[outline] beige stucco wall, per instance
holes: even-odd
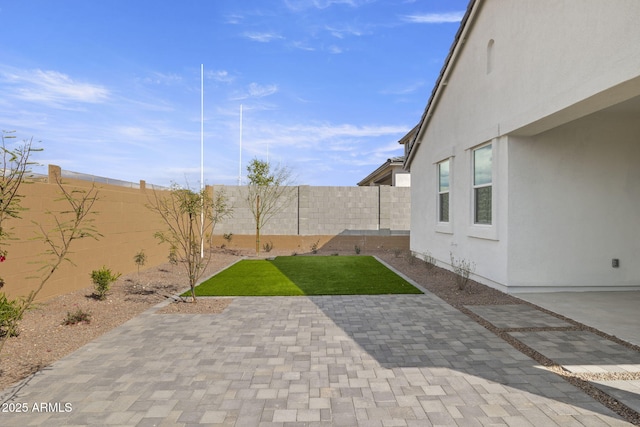
[[[38,296],[39,300],[91,285],[90,272],[105,265],[114,271],[124,273],[135,271],[137,267],[133,260],[134,255],[142,249],[147,256],[146,267],[166,262],[169,248],[159,245],[153,234],[162,228],[162,223],[145,205],[152,190],[122,187],[103,184],[95,184],[99,191],[99,198],[94,207],[94,225],[101,236],[98,241],[88,238],[73,241],[69,257],[75,265],[65,262],[48,282]],[[38,285],[39,270],[48,256],[42,254],[49,248],[40,240],[33,240],[39,229],[33,222],[41,224],[48,230],[53,228],[52,217],[45,212],[60,212],[68,209],[67,202],[58,200],[61,196],[60,190],[54,179],[49,182],[37,182],[23,185],[20,192],[25,196],[22,204],[27,210],[22,213],[22,219],[8,219],[5,225],[12,228],[15,240],[9,242],[7,260],[0,264],[0,274],[6,283],[3,289],[10,297],[25,296]],[[89,190],[91,182],[63,178],[63,185],[69,190]]]

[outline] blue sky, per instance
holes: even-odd
[[[237,185],[239,172],[240,109],[243,105],[242,174],[248,161],[255,157],[291,168],[299,185],[354,185],[390,157],[403,154],[398,142],[419,120],[467,6],[467,0],[269,0],[172,0],[100,0],[0,0],[0,129],[15,130],[19,139],[34,138],[44,150],[34,157],[40,164],[56,164],[67,170],[135,182],[142,180],[163,186],[173,182],[198,187],[200,182],[200,111],[201,63],[204,67],[204,183]]]

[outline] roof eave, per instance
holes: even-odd
[[[417,150],[417,142],[426,128],[430,118],[439,98],[447,84],[447,79],[455,64],[456,60],[465,40],[465,36],[471,27],[477,11],[480,7],[482,0],[470,0],[469,4],[462,20],[451,47],[432,92],[420,121],[417,126],[417,130],[410,143],[408,152],[403,165],[404,170],[409,170],[413,159]]]

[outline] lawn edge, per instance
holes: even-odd
[[[421,291],[422,294],[427,294],[428,290],[409,277],[403,273],[399,271],[381,259],[376,255],[370,255],[375,259],[381,264],[400,277],[406,281],[417,289]]]

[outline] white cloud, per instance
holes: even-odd
[[[313,47],[304,42],[300,41],[296,41],[291,44],[291,46],[294,47],[294,48],[306,51],[314,51],[317,50]]]
[[[346,36],[352,35],[353,36],[363,36],[364,32],[355,28],[348,26],[341,28],[326,26],[325,29],[333,36],[337,38],[342,39]]]
[[[229,74],[226,70],[208,71],[208,69],[205,73],[206,78],[211,79],[218,82],[227,83],[232,83],[235,79],[235,77],[230,75]]]
[[[335,4],[344,4],[353,7],[357,7],[363,4],[368,2],[368,0],[300,0],[285,0],[285,4],[286,4],[288,8],[294,11],[298,11],[305,10],[310,8],[323,9],[330,7]]]
[[[457,12],[439,13],[433,13],[419,14],[407,15],[403,16],[403,20],[413,23],[440,24],[438,23],[456,23],[461,21],[464,16],[465,11],[455,11]]]
[[[165,85],[169,85],[182,82],[182,77],[176,74],[172,73],[168,74],[158,72],[154,72],[149,75],[143,78],[142,82],[146,84]]]
[[[1,79],[14,86],[12,96],[25,100],[59,106],[70,103],[100,103],[108,99],[110,95],[109,90],[102,86],[88,83],[76,82],[67,75],[56,71],[37,70],[21,70],[3,73]]]
[[[409,130],[406,126],[377,125],[365,126],[357,126],[348,124],[336,125],[275,125],[271,123],[254,123],[255,140],[261,144],[269,144],[273,146],[316,147],[326,147],[334,151],[350,151],[356,149],[358,141],[367,140],[371,138],[386,137],[398,139]]]
[[[250,33],[244,32],[243,36],[253,41],[264,43],[267,43],[278,39],[282,39],[283,37],[276,33],[265,32],[261,33],[255,32],[248,32]]]
[[[425,86],[425,81],[419,81],[414,83],[403,86],[398,85],[387,89],[381,90],[380,93],[386,95],[405,95],[413,93],[421,89]]]
[[[236,13],[237,14],[231,14],[227,16],[226,17],[226,21],[224,21],[228,24],[233,24],[231,25],[239,24],[244,20],[244,16]]]
[[[256,83],[251,83],[249,86],[249,92],[250,96],[255,97],[263,97],[272,95],[278,91],[278,85],[272,85],[262,86]]]
[[[261,85],[254,82],[249,84],[246,90],[236,95],[231,97],[231,100],[243,100],[249,98],[264,98],[277,93],[279,89],[277,85],[273,84],[269,85]],[[255,105],[253,108],[257,108]]]

